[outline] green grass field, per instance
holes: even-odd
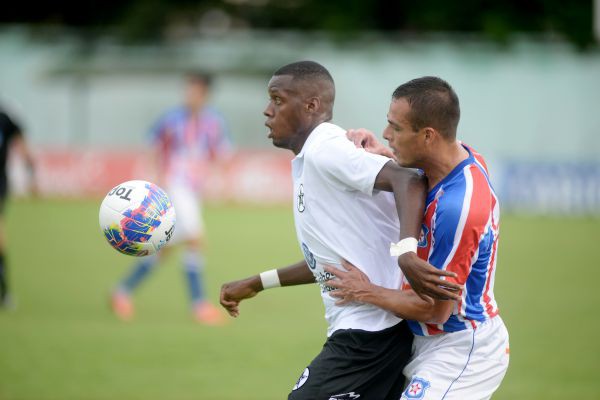
[[[243,304],[240,317],[225,327],[207,327],[195,324],[189,316],[183,278],[175,253],[136,294],[136,319],[128,324],[115,320],[107,308],[107,293],[134,260],[117,253],[106,244],[97,226],[98,201],[18,201],[10,204],[7,215],[10,266],[18,307],[12,312],[0,312],[0,399],[62,400],[75,399],[207,399],[211,400],[284,399],[307,363],[318,353],[325,338],[325,323],[318,288],[309,286],[270,290]],[[600,243],[600,219],[520,218],[504,216],[495,292],[511,336],[511,365],[505,381],[493,399],[600,399],[598,320],[595,315],[600,301],[596,272],[600,264],[593,251]],[[205,213],[209,237],[207,257],[209,295],[216,303],[220,283],[300,260],[301,256],[296,244],[291,211],[288,207],[273,208],[209,206]]]

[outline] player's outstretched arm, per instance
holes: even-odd
[[[336,288],[330,295],[339,299],[335,304],[342,305],[355,301],[371,304],[389,311],[402,318],[428,323],[441,324],[445,323],[451,315],[455,302],[437,300],[432,304],[422,299],[412,290],[403,291],[374,285],[363,271],[343,259],[342,264],[345,270],[336,269],[330,266],[325,266],[326,271],[332,274],[337,278],[328,281],[327,285]]]
[[[315,279],[306,262],[304,260],[292,265],[275,270],[266,271],[260,274],[241,280],[229,282],[222,285],[220,296],[220,303],[228,312],[233,317],[239,316],[239,303],[243,300],[251,298],[255,296],[260,292],[269,288],[283,286],[291,286],[303,284],[314,283]]]
[[[401,228],[400,239],[412,238],[417,239],[420,235],[426,197],[426,178],[415,170],[400,167],[391,160],[382,169],[376,178],[375,189],[390,191],[394,193]],[[415,292],[422,298],[431,303],[431,299],[446,300],[460,300],[458,293],[462,286],[442,279],[445,277],[456,277],[455,273],[441,270],[420,259],[414,251],[409,251],[399,255],[398,262],[400,267]]]

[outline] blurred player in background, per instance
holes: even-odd
[[[7,264],[5,255],[6,249],[6,244],[4,214],[5,204],[8,193],[7,164],[9,156],[12,152],[18,153],[23,159],[29,175],[33,190],[35,190],[35,173],[33,157],[30,151],[24,136],[22,128],[0,106],[0,308],[11,308],[15,305],[13,300],[9,291],[7,268]]]
[[[388,123],[383,135],[401,166],[421,169],[428,178],[429,190],[423,224],[417,251],[419,256],[441,270],[456,272],[456,277],[446,279],[464,286],[459,302],[437,300],[431,305],[413,293],[410,283],[404,282],[401,290],[388,289],[370,282],[369,278],[353,265],[345,263],[346,273],[335,268],[326,267],[326,271],[338,276],[328,284],[339,289],[331,295],[344,298],[339,304],[352,304],[357,301],[379,306],[407,319],[415,336],[413,357],[405,369],[405,375],[410,381],[401,399],[439,399],[456,400],[463,399],[482,400],[489,399],[501,383],[509,363],[509,339],[494,296],[494,281],[499,230],[499,203],[490,182],[487,167],[481,155],[455,138],[460,115],[459,101],[457,95],[448,83],[436,77],[423,77],[403,84],[394,91],[388,114]],[[364,145],[367,150],[382,154],[381,147],[372,133],[355,131],[355,143]]]
[[[292,265],[224,284],[221,291],[221,303],[233,317],[239,316],[239,303],[268,288],[314,283],[319,283],[328,324],[327,339],[321,352],[304,371],[288,398],[295,400],[361,399],[396,400],[400,397],[404,380],[402,371],[410,355],[412,336],[405,321],[386,310],[367,304],[356,303],[341,308],[328,293],[333,289],[326,284],[331,275],[323,270],[325,264],[340,264],[343,259],[361,261],[365,272],[374,280],[389,288],[399,288],[402,276],[399,265],[409,274],[412,269],[426,271],[430,269],[437,275],[436,286],[440,296],[457,296],[453,292],[440,289],[440,277],[455,274],[437,270],[409,251],[398,258],[390,257],[388,247],[390,241],[399,238],[416,244],[425,200],[425,181],[416,171],[401,168],[389,158],[369,153],[357,148],[347,139],[345,130],[331,123],[335,94],[334,80],[324,67],[314,62],[304,61],[286,65],[275,72],[268,85],[269,101],[264,113],[274,146],[292,151],[296,156],[292,162],[295,204],[294,217],[299,245],[304,254],[304,260]]]
[[[201,190],[203,176],[210,164],[227,158],[231,151],[231,144],[225,120],[218,111],[207,105],[207,101],[211,84],[211,76],[196,71],[187,75],[185,104],[169,111],[158,120],[151,133],[158,175],[158,184],[166,190],[176,210],[177,220],[172,244],[183,244],[183,266],[187,283],[194,318],[199,322],[209,325],[218,325],[224,322],[224,317],[219,309],[206,300],[203,251],[204,237],[204,225],[200,209],[201,205]],[[162,251],[160,256],[156,255],[141,259],[124,278],[113,293],[111,301],[113,310],[117,316],[124,320],[128,320],[133,316],[134,310],[131,294],[152,271],[168,248]]]

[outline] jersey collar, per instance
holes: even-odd
[[[327,122],[323,122],[315,127],[311,132],[307,138],[301,150],[296,156],[295,158],[303,158],[306,149],[316,140],[320,133],[324,132],[326,127],[326,126],[331,125],[331,124]]]
[[[462,161],[447,175],[437,184],[429,191],[427,201],[429,202],[431,199],[438,191],[442,186],[451,181],[458,175],[461,174],[465,166],[472,164],[475,160],[471,150],[461,142],[461,146],[467,151],[469,155],[466,159]]]

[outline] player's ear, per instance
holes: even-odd
[[[438,136],[439,136],[439,132],[433,128],[429,127],[425,127],[424,129],[423,127],[423,136],[426,143],[428,144],[432,143],[434,139]]]
[[[305,109],[307,113],[314,113],[318,111],[320,107],[320,99],[317,97],[310,97],[305,104]]]

